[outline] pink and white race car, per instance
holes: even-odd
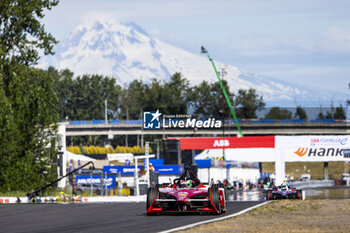
[[[146,205],[147,215],[166,213],[192,213],[190,212],[206,213],[221,214],[226,212],[226,202],[225,189],[222,184],[214,184],[208,185],[202,184],[198,178],[187,168],[180,178],[175,179],[172,184],[166,184],[158,185],[148,188]]]

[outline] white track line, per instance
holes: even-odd
[[[239,212],[226,216],[225,216],[218,218],[208,220],[195,223],[187,225],[181,227],[175,228],[160,232],[158,233],[167,233],[174,232],[187,229],[204,224],[223,220],[229,218],[235,217],[243,214],[249,211],[262,206],[270,202],[271,201],[268,201],[261,203],[243,210]]]

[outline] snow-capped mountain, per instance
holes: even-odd
[[[135,79],[141,79],[146,82],[152,78],[165,79],[169,79],[174,73],[179,72],[194,85],[198,84],[204,80],[212,83],[218,80],[211,65],[206,56],[198,54],[191,53],[151,37],[140,27],[132,23],[125,23],[113,24],[97,22],[89,26],[83,25],[79,26],[65,39],[60,42],[56,48],[56,55],[43,58],[40,62],[40,66],[45,68],[51,65],[59,69],[70,68],[76,75],[100,73],[99,74],[114,76],[121,84],[127,83]],[[254,88],[258,93],[263,95],[264,101],[269,105],[295,106],[295,103],[303,105],[311,102],[328,104],[330,98],[335,96],[335,94],[328,91],[315,90],[291,84],[254,73],[243,71],[234,66],[225,64],[215,61],[217,67],[226,67],[227,74],[225,77],[229,84],[231,91],[236,92],[240,89],[245,89]],[[337,97],[343,98],[341,93],[336,93]]]

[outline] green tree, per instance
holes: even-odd
[[[337,119],[339,120],[346,119],[346,115],[344,110],[341,104],[340,106],[335,108],[335,110],[333,106],[332,105],[330,111],[327,111],[325,116],[322,112],[319,113],[318,118],[319,119]]]
[[[164,104],[163,98],[164,94],[164,89],[162,84],[158,79],[154,78],[149,84],[145,85],[144,100],[144,104],[142,108],[145,111],[153,111],[159,109],[161,113],[165,113],[168,104]]]
[[[274,119],[281,120],[292,119],[292,113],[286,109],[281,109],[278,107],[275,107],[271,108],[267,115],[266,114],[265,119]]]
[[[138,80],[135,80],[130,83],[129,83],[128,87],[122,90],[121,95],[121,111],[119,115],[120,115],[122,119],[141,119],[142,115],[142,110],[144,105],[146,101],[146,86],[143,82]]]
[[[295,113],[294,117],[297,119],[301,119],[305,120],[307,119],[307,115],[305,110],[300,106],[298,106]]]
[[[139,98],[143,98],[142,103],[140,107],[144,111],[153,111],[158,109],[164,114],[187,114],[188,101],[189,83],[180,73],[176,73],[171,76],[169,82],[161,82],[157,79],[153,79],[150,84],[145,85],[144,94]]]
[[[232,117],[231,113],[221,89],[219,82],[217,82],[210,84],[204,81],[202,83],[192,88],[189,95],[190,104],[193,109],[194,107],[194,114],[205,118],[209,117],[222,118]],[[257,118],[256,111],[264,107],[263,97],[258,95],[254,89],[244,90],[239,90],[237,95],[230,92],[227,82],[223,79],[223,84],[225,88],[231,103],[235,106],[235,112],[237,117],[247,119]]]
[[[175,74],[171,76],[170,80],[164,84],[164,88],[162,102],[166,104],[166,111],[163,113],[170,114],[186,114],[187,112],[189,84],[188,80],[181,75],[181,73],[175,73]]]
[[[325,117],[323,113],[321,111],[318,115],[318,119],[322,120],[326,118]]]
[[[29,2],[25,0],[7,0],[0,2],[0,61],[2,62],[0,70],[2,71],[6,65],[13,64],[18,64],[30,66],[36,64],[39,58],[39,50],[42,50],[46,54],[53,54],[53,47],[57,42],[51,34],[45,31],[45,27],[39,20],[43,18],[45,9],[50,10],[59,3],[55,0],[37,0]]]
[[[350,105],[350,100],[347,100],[347,105]],[[349,90],[350,88],[350,82],[349,84]]]
[[[11,162],[13,157],[10,155],[16,154],[17,147],[14,143],[16,139],[16,132],[14,129],[15,125],[12,107],[9,98],[5,94],[4,88],[0,88],[0,190],[5,191],[11,189],[9,181],[10,182],[12,174],[9,168],[10,168],[14,165]]]
[[[105,100],[107,100],[110,109],[118,109],[118,99],[120,95],[120,86],[116,84],[116,80],[111,77],[104,77],[100,75],[83,75],[82,77],[78,77],[76,80],[78,95],[79,98],[75,100],[77,105],[76,109],[80,111],[76,114],[77,119],[84,119],[84,116],[86,120],[94,119],[104,119],[105,111]],[[111,113],[115,111],[111,111]]]
[[[326,114],[324,118],[327,119],[334,119],[334,114],[335,108],[334,110],[333,101],[331,105],[330,111],[327,110]]]
[[[209,105],[208,106],[208,117],[223,118],[232,117],[230,110],[219,82],[216,82],[211,85],[211,101]],[[222,83],[229,99],[231,104],[233,105],[235,96],[229,89],[228,84],[226,80],[222,80]]]
[[[99,75],[85,75],[74,78],[74,74],[68,69],[59,71],[52,67],[49,67],[48,72],[50,76],[54,79],[54,87],[58,100],[57,110],[59,113],[60,120],[85,120],[104,119],[105,115],[105,100],[107,100],[108,105],[108,120],[118,116],[120,109],[121,87],[116,83],[116,79],[112,77],[107,77]]]
[[[336,107],[334,115],[333,114],[334,119],[342,120],[346,119],[345,111],[344,110],[341,104],[339,107]]]
[[[212,103],[213,99],[211,94],[211,85],[206,81],[204,81],[198,85],[193,87],[191,91],[190,89],[189,96],[190,105],[194,110],[194,114],[198,116],[202,115],[205,116],[211,116],[211,113],[209,113],[208,106]]]
[[[73,77],[75,75],[71,71],[67,69],[60,71],[57,70],[53,67],[49,67],[47,71],[49,75],[54,81],[54,90],[57,96],[58,100],[57,107],[56,105],[56,110],[59,114],[59,119],[60,121],[64,121],[70,119],[74,119],[74,113],[73,115],[74,107],[73,100],[71,99],[75,98],[75,89]]]
[[[235,99],[235,105],[237,106],[235,111],[238,118],[245,119],[252,119],[257,118],[256,113],[256,111],[262,109],[265,105],[264,100],[263,102],[263,97],[258,95],[254,89],[251,89],[247,90],[239,90],[238,94]]]
[[[32,67],[39,60],[39,52],[42,51],[46,54],[53,54],[52,47],[57,42],[50,34],[46,32],[44,26],[39,20],[44,17],[43,12],[57,5],[58,1],[40,0],[32,1],[16,0],[0,1],[0,112],[0,132],[1,136],[0,143],[0,191],[21,190],[27,190],[35,188],[49,180],[55,175],[55,168],[52,164],[52,159],[56,156],[55,137],[56,129],[53,125],[58,120],[55,108],[57,99],[53,90],[52,80],[47,73]]]
[[[218,119],[230,116],[230,111],[228,107],[224,96],[223,95],[219,82],[217,82],[210,84],[204,81],[198,85],[193,87],[191,91],[190,90],[188,96],[189,101],[189,105],[194,109],[194,114],[201,118],[214,117]],[[222,80],[223,85],[227,91],[227,94],[232,104],[234,99],[234,94],[230,93],[226,80]]]
[[[52,180],[55,173],[55,168],[51,166],[54,158],[56,156],[55,141],[56,128],[52,125],[57,122],[58,118],[54,110],[56,106],[57,100],[53,90],[52,81],[45,71],[39,70],[21,65],[16,66],[12,65],[10,68],[11,74],[11,89],[8,91],[7,100],[10,100],[5,105],[5,112],[9,120],[1,123],[9,130],[3,133],[8,137],[7,144],[0,145],[0,148],[11,146],[9,152],[1,155],[0,168],[1,189],[6,191],[13,190],[26,190],[34,188],[44,184],[48,180]],[[12,127],[8,128],[9,124]]]

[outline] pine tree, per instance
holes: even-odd
[[[33,68],[39,58],[38,52],[42,51],[46,54],[53,54],[53,45],[58,42],[50,34],[46,32],[44,26],[39,20],[44,17],[43,11],[57,5],[59,1],[41,0],[29,1],[21,0],[0,1],[0,191],[25,190],[36,188],[52,178],[55,174],[55,169],[52,165],[52,160],[56,154],[55,145],[55,129],[53,125],[57,120],[55,109],[57,99],[53,90],[52,80],[46,72]]]

